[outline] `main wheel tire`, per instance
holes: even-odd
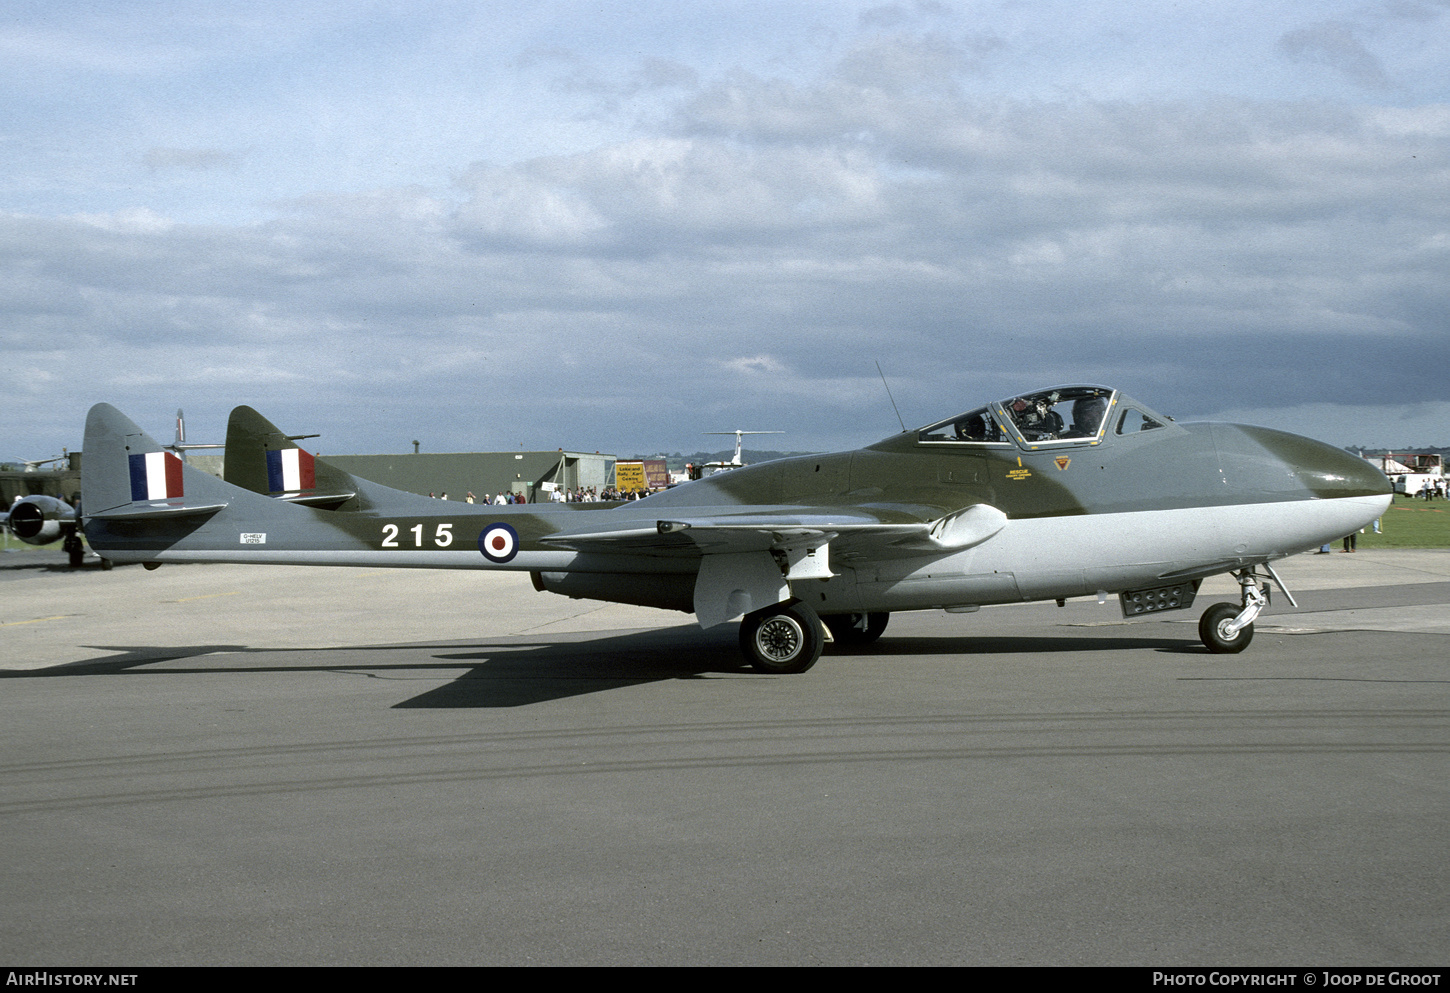
[[[820,657],[824,641],[820,617],[805,603],[794,602],[778,604],[746,615],[742,620],[740,630],[741,649],[753,668],[761,672],[777,674],[801,673],[811,668]]]
[[[1240,606],[1230,603],[1219,603],[1208,608],[1201,617],[1199,624],[1199,635],[1211,654],[1235,654],[1243,651],[1250,643],[1254,633],[1252,624],[1247,625],[1231,635],[1224,630],[1225,625],[1238,615],[1243,610]]]
[[[851,649],[863,647],[876,641],[884,631],[890,619],[890,614],[886,612],[873,612],[832,615],[822,618],[832,634],[833,642],[842,649]]]

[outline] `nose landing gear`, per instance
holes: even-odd
[[[1237,607],[1230,603],[1217,603],[1208,608],[1201,617],[1198,630],[1201,638],[1211,654],[1235,654],[1243,651],[1253,639],[1253,621],[1270,602],[1268,579],[1272,579],[1283,591],[1293,607],[1297,604],[1272,567],[1265,563],[1266,577],[1260,577],[1252,566],[1233,573],[1241,586],[1241,605]]]

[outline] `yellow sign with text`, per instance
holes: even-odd
[[[646,488],[644,462],[617,462],[615,466],[616,488],[622,491],[640,491]]]

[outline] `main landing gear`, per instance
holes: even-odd
[[[1234,573],[1241,587],[1241,606],[1228,603],[1214,604],[1205,611],[1199,622],[1199,635],[1211,654],[1235,654],[1243,651],[1252,641],[1254,620],[1270,602],[1268,582],[1260,584],[1261,578],[1253,566]],[[1264,564],[1268,574],[1280,587],[1293,605],[1298,606],[1270,565]]]
[[[741,649],[755,670],[776,674],[802,673],[811,668],[820,657],[825,639],[821,618],[812,608],[800,601],[786,601],[745,615],[741,620],[739,637]]]
[[[886,628],[890,615],[886,612],[854,613],[821,617],[811,607],[800,601],[788,601],[745,615],[740,627],[740,646],[751,665],[756,671],[778,674],[801,673],[811,668],[820,657],[828,628],[831,639],[839,648],[849,650],[863,647],[877,640]]]
[[[834,644],[843,649],[854,649],[863,647],[876,641],[884,631],[889,621],[890,614],[886,612],[872,612],[835,615],[825,616],[824,621],[830,631]]]

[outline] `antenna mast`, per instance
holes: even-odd
[[[895,411],[904,434],[907,430],[890,390],[880,366],[878,359],[875,363],[884,386],[887,392],[894,411]]]

